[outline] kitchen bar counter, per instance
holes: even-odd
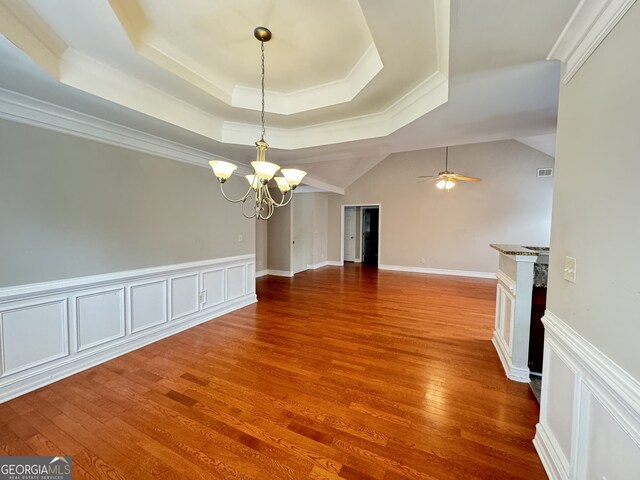
[[[530,370],[530,332],[533,306],[537,312],[538,306],[534,305],[533,292],[534,287],[541,289],[546,288],[548,266],[549,248],[545,247],[504,244],[489,244],[500,253],[498,270],[496,276],[498,280],[497,290],[495,328],[492,340],[508,377],[514,381],[529,382]],[[532,370],[537,373],[541,368]]]
[[[518,256],[516,255],[531,256],[537,256],[541,254],[548,254],[549,250],[548,247],[526,246],[503,244],[490,244],[490,248],[491,247],[503,254],[507,255],[511,255]]]

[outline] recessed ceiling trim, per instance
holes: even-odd
[[[338,80],[321,85],[286,93],[265,91],[266,111],[272,113],[286,115],[298,113],[351,101],[383,68],[383,63],[376,48],[374,43],[372,43],[344,79]],[[231,106],[260,111],[261,91],[258,89],[240,86],[235,86],[231,98]]]
[[[102,63],[74,49],[68,49],[63,56],[60,81],[65,84],[77,88],[115,103],[199,134],[219,141],[222,127],[222,119],[199,109],[191,104],[184,102],[149,84]]]
[[[62,40],[38,15],[26,2],[18,0],[3,0],[0,4],[0,31],[13,43],[26,53],[51,75],[55,78],[59,78],[60,59],[67,47]]]
[[[152,117],[220,142],[253,146],[255,139],[256,125],[224,120],[221,114],[204,111],[195,104],[184,101],[140,78],[96,59],[73,48],[66,48],[58,38],[57,43],[63,50],[58,62],[59,74],[57,78],[63,83]],[[447,0],[435,0],[437,31],[438,70],[384,110],[373,114],[358,115],[292,129],[269,128],[268,140],[273,148],[296,149],[386,136],[446,102],[448,98],[449,26],[449,6]],[[380,71],[382,61],[375,45],[371,43],[365,54],[347,77],[349,81],[360,82],[370,78],[374,71]],[[20,19],[35,38],[43,38],[45,30],[50,29],[35,11],[30,13],[22,11]],[[144,19],[127,19],[137,24],[139,36],[134,41],[142,41],[150,34],[144,31]],[[26,53],[43,67],[38,53],[25,49]],[[326,84],[318,88],[311,89],[321,97],[323,87],[337,88],[332,84]],[[207,80],[200,78],[204,88],[211,88],[204,85]],[[352,91],[343,93],[347,96],[354,95]],[[112,4],[116,4],[121,0],[112,0]],[[16,0],[7,0],[13,5]],[[255,108],[257,101],[250,105]]]
[[[231,88],[218,83],[214,82],[211,77],[206,77],[197,72],[197,70],[167,53],[160,45],[159,47],[160,42],[152,39],[143,43],[136,49],[140,54],[152,62],[220,100],[225,103],[231,105],[232,103]]]
[[[383,112],[293,129],[269,128],[268,133],[269,142],[272,147],[288,150],[386,136],[419,117],[445,103],[448,99],[448,80],[446,76],[437,72],[427,79],[396,102]],[[255,140],[255,125],[233,122],[224,122],[222,128],[222,142],[229,143],[251,145]]]

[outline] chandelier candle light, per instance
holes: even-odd
[[[225,199],[234,203],[241,203],[242,214],[247,218],[266,220],[270,218],[277,207],[282,207],[290,203],[293,196],[293,192],[307,173],[296,169],[284,169],[280,170],[280,166],[266,161],[266,152],[269,146],[264,139],[265,133],[265,68],[264,43],[272,38],[272,32],[267,27],[257,27],[254,31],[255,38],[261,42],[261,138],[255,143],[257,151],[256,161],[250,163],[254,169],[254,174],[245,176],[249,184],[249,189],[240,199],[231,199],[225,194],[223,185],[236,169],[236,165],[225,161],[213,160],[209,162],[220,184],[221,191]],[[273,178],[281,194],[280,202],[275,201],[270,192],[268,185]],[[246,212],[245,207],[248,203],[252,208],[250,212]],[[283,176],[274,177],[279,169]]]

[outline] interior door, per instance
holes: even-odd
[[[345,207],[344,222],[344,261],[355,261],[355,240],[356,222],[355,207]]]
[[[365,208],[363,211],[362,232],[363,238],[363,263],[376,266],[378,265],[378,252],[379,208]]]

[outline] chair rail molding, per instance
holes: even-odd
[[[577,480],[585,478],[640,478],[640,382],[592,345],[548,309],[543,319],[545,327],[545,343],[540,420],[534,440],[534,444],[551,480]]]
[[[562,83],[568,83],[589,57],[635,2],[635,0],[581,0],[548,55],[547,60],[559,60],[563,63]]]
[[[0,288],[0,403],[61,379],[161,339],[256,302],[255,283],[255,254],[76,278],[14,287]]]

